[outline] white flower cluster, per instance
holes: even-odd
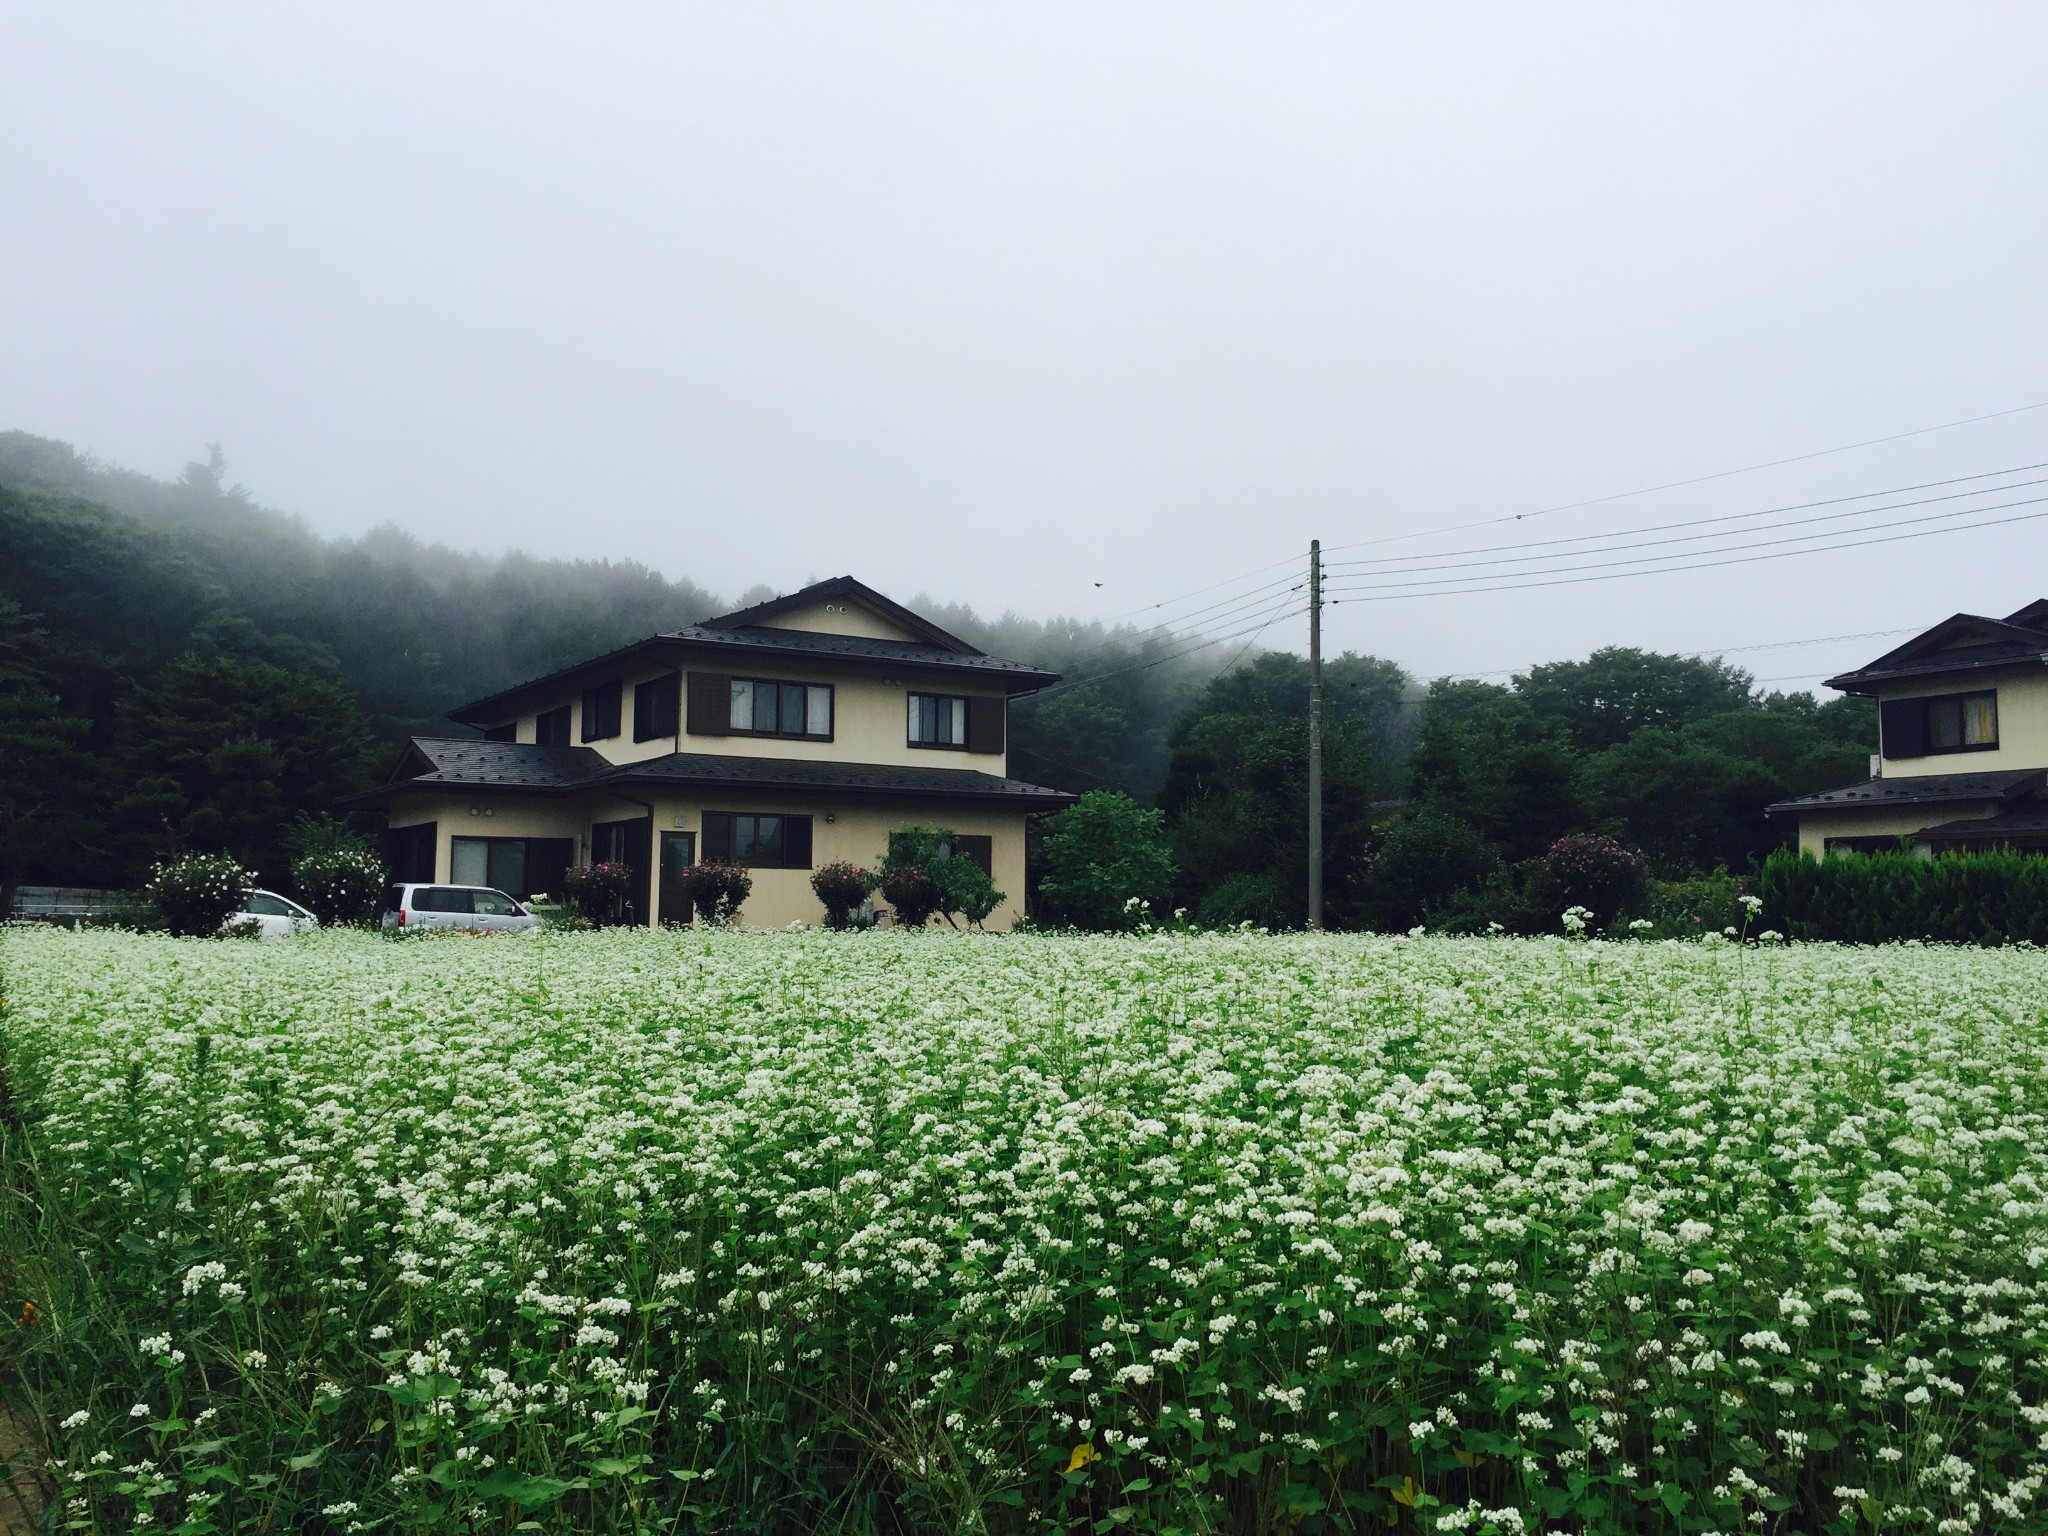
[[[1723,945],[1155,932],[1125,939],[599,931],[524,947],[391,945],[365,933],[320,933],[290,955],[52,929],[10,936],[7,1064],[41,1161],[47,1230],[121,1282],[132,1374],[38,1406],[101,1526],[134,1523],[106,1467],[151,1464],[160,1523],[196,1517],[227,1479],[182,1482],[150,1422],[218,1420],[280,1459],[261,1467],[278,1530],[341,1520],[390,1529],[499,1505],[514,1476],[572,1483],[590,1528],[632,1528],[648,1489],[683,1490],[706,1528],[740,1526],[750,1499],[800,1512],[807,1486],[746,1448],[858,1443],[869,1486],[919,1486],[908,1529],[977,1530],[1014,1494],[1047,1530],[1124,1498],[1129,1529],[1230,1529],[1287,1478],[1340,1489],[1356,1518],[1454,1531],[1716,1529],[2040,1530],[2048,1513],[2048,974],[2036,952],[1774,946],[1736,957]],[[287,1435],[247,1435],[283,1404],[300,1417]]]

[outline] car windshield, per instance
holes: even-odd
[[[519,905],[509,897],[495,890],[478,890],[473,892],[474,910],[477,914],[497,916],[512,916],[525,915]]]
[[[243,911],[249,914],[271,916],[293,916],[295,909],[282,899],[266,892],[257,891],[249,893],[243,905]]]

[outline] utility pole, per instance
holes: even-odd
[[[1320,611],[1322,605],[1320,540],[1312,540],[1309,559],[1309,701],[1307,929],[1319,932],[1323,926],[1322,725],[1323,686]]]

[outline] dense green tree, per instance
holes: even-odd
[[[33,873],[66,867],[79,844],[94,842],[100,831],[90,813],[98,771],[87,745],[91,723],[67,710],[46,685],[47,675],[42,664],[45,635],[12,599],[0,595],[0,917],[11,910],[15,892]]]
[[[1090,792],[1051,821],[1042,849],[1043,874],[1039,888],[1040,915],[1049,923],[1097,931],[1129,931],[1145,920],[1159,920],[1171,895],[1175,869],[1162,811],[1139,805],[1122,793],[1099,790]]]
[[[1437,812],[1427,811],[1398,819],[1388,829],[1373,858],[1368,875],[1364,919],[1369,927],[1398,932],[1438,917],[1452,899],[1483,886],[1500,869],[1500,858],[1494,846],[1466,821]]]
[[[1586,811],[1580,785],[1581,758],[1561,732],[1540,722],[1517,696],[1507,693],[1450,719],[1427,718],[1409,759],[1410,794],[1421,806],[1468,823],[1512,861],[1532,858],[1585,821]]]
[[[164,668],[148,691],[123,701],[115,755],[125,779],[151,783],[151,803],[183,849],[228,853],[272,884],[288,881],[294,816],[329,812],[338,798],[373,781],[382,757],[349,691],[336,683],[260,663],[189,655]]]
[[[1211,921],[1219,915],[1207,898],[1235,879],[1236,900],[1255,900],[1267,915],[1246,908],[1242,916],[1297,927],[1306,917],[1307,721],[1265,710],[1210,715],[1195,709],[1177,727],[1166,786],[1161,796],[1180,873],[1174,902]],[[1361,910],[1365,872],[1372,847],[1372,797],[1375,780],[1371,757],[1354,723],[1335,725],[1324,734],[1325,917],[1331,926],[1355,926]]]
[[[1584,660],[1540,665],[1515,679],[1515,691],[1541,728],[1561,727],[1577,750],[1591,753],[1619,744],[1642,728],[1678,729],[1690,721],[1755,705],[1751,675],[1718,659],[1657,654],[1626,647],[1607,647],[1595,651]]]

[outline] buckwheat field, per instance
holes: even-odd
[[[2048,962],[2040,952],[1235,935],[1068,939],[925,934],[601,934],[395,942],[343,932],[272,945],[16,929],[2,936],[4,1392],[47,1450],[57,1529],[192,1531],[1019,1532],[2040,1531],[2047,1528]]]

